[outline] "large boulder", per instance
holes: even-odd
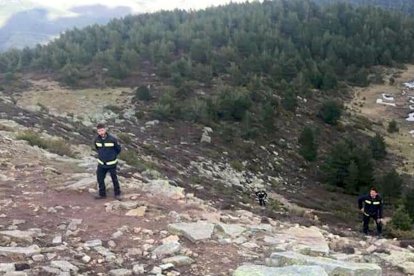
[[[236,224],[229,224],[219,223],[215,225],[217,226],[217,228],[224,233],[232,238],[235,238],[239,236],[244,232],[246,231],[246,228],[240,225]]]
[[[314,276],[328,276],[324,269],[318,266],[296,266],[298,265],[284,267],[280,268],[263,266],[264,265],[243,265],[234,270],[233,276],[293,276],[301,275]]]
[[[297,251],[311,255],[329,255],[329,246],[327,242],[321,232],[317,227],[311,226],[313,227],[292,227],[284,230],[280,233],[275,235],[275,238],[282,240],[289,241],[292,245],[292,250]]]
[[[361,263],[349,262],[345,262],[324,257],[313,257],[290,251],[288,252],[276,252],[272,254],[266,261],[266,265],[280,267],[294,265],[314,265],[318,266],[323,267],[326,272],[330,275],[335,276],[380,276],[382,272],[381,268],[377,264]]]
[[[41,250],[37,245],[31,245],[33,246],[25,247],[0,247],[0,255],[5,256],[11,256],[9,255],[19,254],[27,256],[31,256],[37,254],[38,254],[42,251]]]
[[[213,233],[214,229],[214,224],[206,222],[200,221],[199,222],[191,223],[181,223],[169,224],[168,226],[168,230],[174,234],[182,235],[188,239],[193,242],[210,239]]]
[[[154,179],[156,180],[151,180],[147,183],[144,183],[143,187],[142,188],[143,190],[151,193],[163,195],[170,198],[175,199],[181,199],[185,198],[184,188],[171,185],[168,180],[160,179]]]
[[[7,236],[14,239],[22,241],[26,241],[32,243],[33,241],[33,236],[37,235],[36,234],[35,232],[31,231],[12,230],[6,230],[4,231],[0,231],[0,236]]]
[[[153,254],[157,256],[158,257],[162,257],[172,255],[180,251],[181,250],[181,246],[180,243],[176,242],[172,242],[170,243],[164,244],[157,247],[153,250]]]

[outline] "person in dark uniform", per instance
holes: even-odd
[[[370,194],[359,197],[358,202],[358,206],[363,215],[363,233],[368,234],[369,228],[369,224],[371,217],[375,221],[377,229],[377,235],[381,237],[382,231],[382,226],[383,206],[383,202],[376,189],[374,187],[370,189]]]
[[[118,160],[117,158],[121,151],[121,147],[116,138],[108,133],[104,124],[101,123],[97,125],[97,131],[98,135],[95,139],[94,144],[98,154],[97,180],[99,187],[99,194],[94,198],[99,199],[106,198],[106,193],[105,178],[107,173],[109,172],[112,180],[114,191],[114,195],[116,199],[121,200],[121,192],[119,182],[117,176],[117,166]]]
[[[265,206],[266,206],[267,193],[263,190],[257,190],[255,193],[258,201],[259,201],[260,206],[264,207]]]

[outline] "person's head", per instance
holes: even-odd
[[[106,129],[105,124],[101,123],[99,123],[98,125],[97,123],[97,127],[96,125],[98,135],[102,136],[102,137],[106,135]]]
[[[370,195],[373,199],[374,198],[378,195],[378,192],[376,188],[375,187],[371,187],[370,191]]]

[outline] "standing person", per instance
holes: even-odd
[[[101,123],[97,125],[97,131],[98,135],[94,141],[95,147],[98,153],[97,180],[99,187],[99,194],[94,199],[102,199],[106,198],[105,176],[109,172],[111,177],[114,189],[114,195],[116,199],[121,200],[121,193],[116,171],[118,162],[117,157],[121,151],[121,147],[116,138],[108,133],[104,124]]]
[[[363,233],[368,235],[369,227],[369,223],[371,218],[373,218],[376,224],[377,230],[377,235],[380,237],[382,233],[382,223],[383,203],[382,199],[379,195],[376,188],[372,187],[368,195],[361,196],[358,200],[358,206],[360,210],[363,214]]]
[[[257,198],[259,202],[260,206],[265,207],[266,205],[267,193],[263,190],[259,190],[255,192]]]

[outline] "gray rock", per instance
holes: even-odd
[[[62,242],[62,236],[58,235],[60,236],[56,236],[52,241],[52,244],[56,245],[57,244],[61,244]]]
[[[62,260],[56,261],[58,260],[51,262],[51,267],[54,267],[59,269],[64,272],[78,272],[79,268],[70,263],[70,262]]]
[[[90,240],[85,242],[84,245],[85,247],[94,248],[92,247],[102,246],[102,241],[98,239],[94,239],[96,240]]]
[[[141,275],[145,273],[145,270],[143,265],[141,264],[135,264],[133,267],[133,274],[136,275]]]
[[[95,249],[94,250],[100,254],[100,255],[104,256],[106,261],[110,262],[115,260],[116,259],[116,255],[108,249],[102,246],[97,246],[93,248]]]
[[[33,241],[33,236],[35,236],[35,233],[31,231],[10,230],[9,230],[7,231],[0,231],[0,235],[5,236],[7,236],[13,238],[17,240],[26,241],[32,243]]]
[[[142,171],[142,176],[143,176],[149,179],[158,179],[162,177],[161,173],[155,170],[151,169],[148,169],[143,172]]]
[[[41,262],[45,260],[45,256],[41,254],[37,254],[32,256],[33,261],[37,262]]]
[[[329,245],[320,231],[317,227],[312,226],[310,227],[293,227],[286,229],[280,234],[274,236],[277,238],[291,241],[293,245],[293,250],[297,251],[311,255],[329,255]]]
[[[85,255],[82,257],[82,261],[85,263],[89,263],[91,261],[91,257],[87,255]]]
[[[62,271],[60,269],[47,266],[42,266],[44,267],[41,267],[42,272],[43,272],[47,275],[60,275],[58,276],[62,275]]]
[[[193,259],[187,256],[182,255],[176,256],[175,256],[163,259],[162,262],[162,263],[166,264],[167,263],[171,263],[178,267],[181,266],[186,266],[190,265],[195,262],[194,261]]]
[[[148,121],[145,123],[145,127],[149,127],[154,126],[158,124],[159,124],[159,120],[154,120],[152,121]]]
[[[25,247],[0,247],[0,255],[5,256],[9,256],[15,254],[21,254],[29,257],[33,255],[38,254],[42,251],[41,250],[37,245],[31,245],[33,246]]]
[[[234,270],[233,276],[296,276],[300,275],[315,276],[328,276],[324,269],[318,266],[289,266],[280,268],[270,267],[259,265],[243,265]]]
[[[170,184],[168,180],[160,179],[153,179],[155,180],[150,180],[148,184],[143,186],[142,189],[145,191],[166,196],[167,197],[173,199],[181,199],[185,198],[184,188],[180,187],[174,186]]]
[[[161,274],[162,272],[162,268],[156,266],[154,267],[153,268],[150,273],[157,275]]]
[[[239,236],[244,232],[246,231],[246,228],[237,224],[229,224],[219,223],[216,225],[218,229],[222,231],[227,235],[233,238],[235,238]]]
[[[16,271],[12,272],[8,272],[3,275],[4,276],[25,276],[29,275],[25,272],[21,271]]]
[[[254,232],[263,231],[268,232],[272,232],[273,228],[272,225],[268,224],[259,224],[257,225],[253,225],[249,226],[249,230]]]
[[[176,242],[172,242],[170,243],[164,244],[157,247],[151,252],[158,257],[163,258],[161,257],[172,255],[180,251],[181,250],[181,246],[180,243]]]
[[[170,268],[174,268],[174,265],[171,263],[165,263],[167,264],[163,264],[158,267],[160,267],[162,271],[172,269]]]
[[[274,266],[281,267],[279,266],[300,265],[314,265],[318,266],[323,267],[326,272],[330,275],[334,276],[352,276],[356,275],[361,276],[380,276],[382,272],[381,268],[377,264],[361,263],[349,262],[345,262],[324,257],[314,257],[301,254],[294,252],[277,252],[271,254],[270,258],[266,259],[266,264],[270,266]]]
[[[68,230],[75,231],[77,230],[79,224],[80,225],[82,223],[82,219],[72,219],[68,226]]]
[[[209,133],[203,133],[201,138],[200,141],[202,143],[211,143],[211,137],[207,134]]]
[[[200,221],[199,222],[193,223],[183,223],[169,224],[168,226],[168,230],[173,233],[175,234],[182,235],[191,241],[195,242],[198,241],[203,240],[210,239],[213,233],[214,228],[214,224],[206,222]]]
[[[15,271],[15,264],[13,263],[0,263],[0,272],[8,272]]]
[[[123,234],[124,233],[120,231],[116,231],[116,232],[112,234],[111,238],[113,239],[117,239],[121,237]]]
[[[74,190],[84,190],[90,188],[92,188],[96,186],[96,181],[97,181],[95,176],[91,176],[91,177],[81,179],[74,183],[66,184],[65,189]]]
[[[133,272],[131,270],[125,269],[113,269],[115,270],[110,270],[109,273],[110,276],[129,276],[133,275]]]

